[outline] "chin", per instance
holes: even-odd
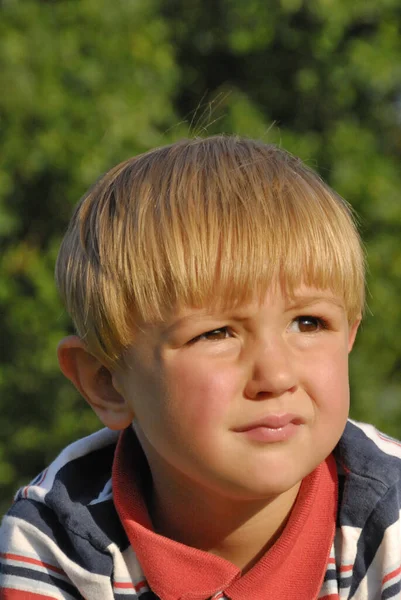
[[[236,482],[227,482],[223,494],[235,501],[254,501],[267,500],[282,495],[299,486],[303,478],[288,477],[284,476],[266,479],[254,478],[250,480],[249,475],[243,480]]]

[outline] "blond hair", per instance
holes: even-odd
[[[350,323],[361,314],[364,303],[364,256],[350,207],[298,158],[275,146],[232,136],[217,136],[204,139],[184,140],[129,159],[113,168],[95,184],[77,206],[60,249],[56,269],[58,287],[78,333],[85,341],[89,350],[109,367],[114,366],[134,337],[136,328],[142,323],[158,321],[180,306],[198,307],[215,302],[226,305],[237,305],[264,293],[272,282],[281,280],[289,292],[302,283],[335,292],[343,298]]]

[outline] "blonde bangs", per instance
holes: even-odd
[[[279,281],[290,294],[302,283],[330,290],[343,298],[350,323],[362,312],[364,301],[364,256],[349,206],[298,159],[276,147],[234,137],[219,136],[202,140],[185,140],[171,146],[157,149],[118,165],[98,182],[78,206],[62,245],[56,269],[59,288],[80,336],[85,339],[89,349],[108,366],[113,366],[134,338],[136,329],[145,323],[162,321],[180,307],[200,307],[210,305],[234,306],[263,295],[271,284]]]

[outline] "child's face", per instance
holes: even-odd
[[[204,489],[231,498],[255,499],[280,494],[295,486],[330,454],[344,430],[349,408],[348,355],[354,340],[358,323],[350,327],[341,299],[330,292],[302,286],[290,300],[279,290],[270,290],[263,303],[254,302],[231,311],[187,309],[162,327],[149,327],[140,334],[127,355],[128,368],[115,374],[116,383],[133,411],[138,434],[153,470],[167,475],[170,481]]]

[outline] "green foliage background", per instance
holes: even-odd
[[[66,443],[99,427],[94,416],[59,373],[55,353],[58,340],[72,327],[59,302],[53,280],[53,269],[58,246],[75,202],[101,173],[128,156],[187,135],[222,132],[234,132],[279,143],[311,164],[358,211],[370,268],[368,279],[368,310],[351,362],[352,417],[370,421],[394,436],[401,437],[401,103],[401,5],[399,0],[189,0],[53,0],[0,0],[0,247],[0,513],[10,504],[14,490],[42,469]]]

